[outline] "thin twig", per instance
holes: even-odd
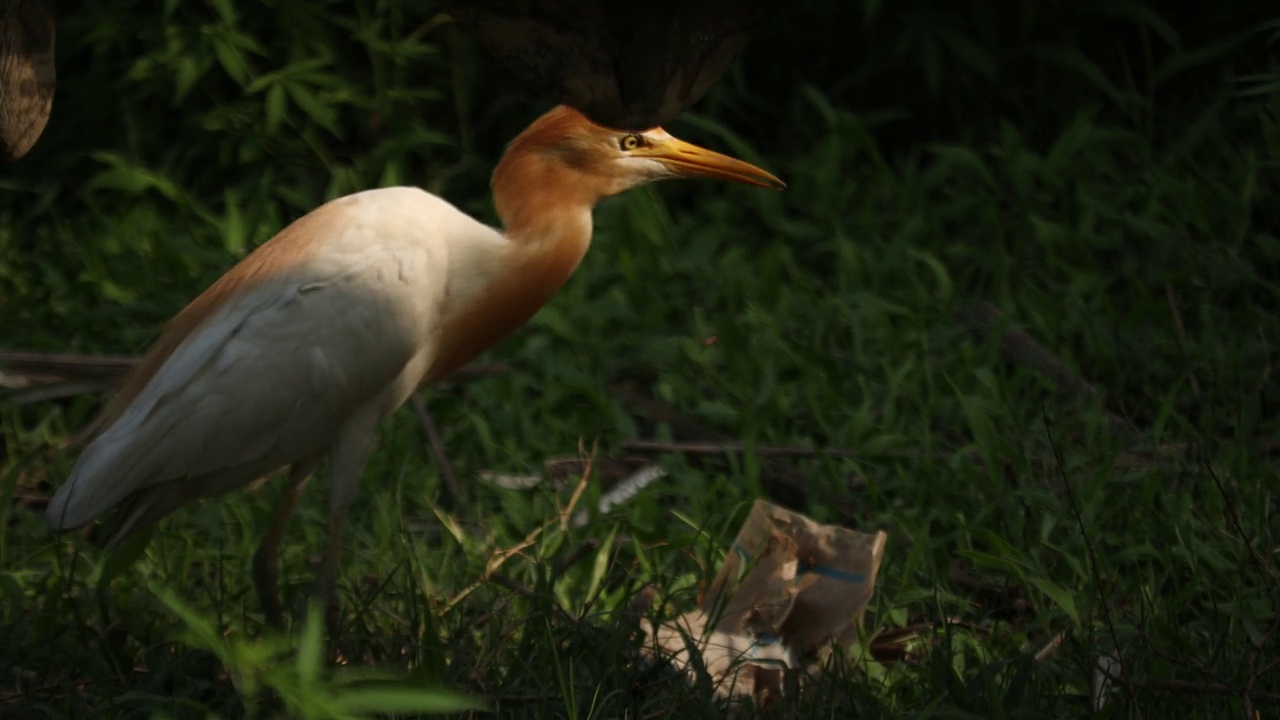
[[[593,470],[606,488],[611,487],[619,481],[633,474],[638,468],[652,463],[652,459],[645,455],[632,455],[619,456],[597,456],[593,463]],[[558,482],[569,475],[576,479],[581,473],[587,461],[583,458],[575,456],[571,458],[565,457],[555,457],[544,460],[543,465],[544,471]]]
[[[109,381],[99,379],[83,380],[58,380],[42,383],[31,383],[30,378],[24,377],[20,386],[7,386],[0,388],[0,392],[9,400],[18,405],[25,405],[52,401],[68,397],[75,397],[105,391],[111,386]]]
[[[1244,529],[1232,502],[1212,465],[1206,462],[1204,467],[1224,500],[1226,516],[1229,521],[1248,551],[1252,562],[1263,580],[1266,591],[1272,607],[1273,616],[1280,618],[1280,602],[1272,583],[1265,580],[1274,576],[1275,571],[1257,551],[1251,538]]]
[[[1220,479],[1210,463],[1206,462],[1205,467],[1223,499],[1228,520],[1247,550],[1263,585],[1271,605],[1272,621],[1249,656],[1248,663],[1249,677],[1240,692],[1246,718],[1254,717],[1252,697],[1257,680],[1274,662],[1261,669],[1257,667],[1263,648],[1272,647],[1272,638],[1280,628],[1280,603],[1270,580],[1275,571],[1257,552],[1251,537],[1246,533],[1235,510],[1234,505]]]
[[[1066,637],[1067,630],[1063,630],[1054,635],[1050,640],[1035,653],[1034,658],[1037,662],[1043,662],[1056,652]]]
[[[1096,553],[1088,532],[1072,485],[1065,473],[1063,458],[1053,435],[1047,413],[1042,408],[1042,417],[1051,449],[1053,453],[1058,471],[1062,480],[1068,502],[1081,533],[1087,552],[1094,579],[1097,584],[1104,622],[1108,630],[1115,652],[1115,659],[1120,671],[1120,676],[1135,712],[1140,719],[1143,715],[1130,682],[1118,636],[1107,599],[1107,594]]]
[[[9,350],[0,350],[0,365],[8,368],[17,374],[28,374],[67,375],[81,377],[117,378],[128,372],[140,361],[140,357],[125,355],[88,355],[72,353],[55,353]]]
[[[432,417],[421,397],[417,392],[410,396],[410,403],[433,453],[435,460],[445,484],[446,492],[440,503],[445,509],[453,509],[461,502],[463,495],[451,463]]]
[[[943,617],[938,619],[917,621],[904,626],[882,630],[870,639],[870,651],[877,660],[889,664],[898,662],[913,663],[910,646],[914,641],[924,639],[927,635],[936,638],[938,631],[953,628],[963,628],[985,639],[991,635],[990,629],[956,617]]]
[[[676,437],[691,441],[720,443],[733,442],[732,438],[706,425],[700,421],[623,384],[612,384],[610,388],[611,393],[629,407],[649,417],[653,421],[667,425]],[[805,507],[809,493],[810,478],[798,469],[777,458],[764,458],[764,472],[761,479],[773,500],[781,505],[796,508]]]
[[[583,471],[582,476],[573,493],[567,506],[561,510],[559,519],[562,533],[568,530],[573,507],[575,507],[585,490],[588,480],[592,473],[595,459],[598,453],[599,441],[598,436],[593,442],[592,450],[587,456],[587,464]],[[579,453],[585,455],[583,447],[580,440]]]
[[[438,614],[442,617],[446,615],[474,591],[485,584],[508,559],[519,554],[536,543],[544,532],[558,525],[563,529],[568,527],[568,520],[583,493],[591,475],[591,469],[589,463],[566,506],[559,512],[557,517],[549,520],[528,533],[525,538],[508,548],[493,552],[479,578],[453,596]]]
[[[47,493],[32,491],[14,491],[11,495],[11,500],[16,503],[33,510],[43,510],[49,503],[50,497]]]
[[[835,448],[809,448],[790,446],[752,446],[738,442],[667,442],[647,440],[631,440],[622,442],[622,448],[629,451],[659,453],[675,453],[695,455],[752,454],[762,457],[803,458],[826,456],[848,458],[866,456],[851,449]]]
[[[956,314],[959,320],[985,336],[989,336],[1008,322],[1000,339],[1001,352],[1010,364],[1022,365],[1034,369],[1047,377],[1062,390],[1087,399],[1097,399],[1102,396],[1097,387],[1071,370],[1063,360],[1043,346],[1012,321],[1008,321],[1004,312],[994,305],[984,301],[960,309]]]
[[[622,449],[640,453],[668,453],[694,456],[735,455],[751,454],[767,459],[834,457],[908,461],[933,459],[939,462],[951,462],[959,458],[981,466],[983,461],[979,453],[973,452],[957,453],[908,450],[902,451],[880,451],[868,453],[845,448],[809,448],[797,446],[755,446],[733,441],[711,442],[693,442],[641,440],[622,441]],[[1144,467],[1153,466],[1151,461],[1143,461]],[[863,482],[855,482],[850,486],[859,487]],[[556,460],[547,463],[562,463],[568,461]]]
[[[142,360],[140,356],[114,354],[94,355],[13,350],[0,350],[0,366],[8,369],[11,374],[43,380],[50,378],[55,380],[88,379],[96,378],[110,380],[118,379],[126,374]],[[448,381],[473,379],[506,374],[510,370],[506,364],[485,364],[475,363],[458,369],[444,379]]]

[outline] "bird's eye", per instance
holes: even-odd
[[[619,142],[620,148],[624,151],[630,151],[645,145],[644,140],[641,135],[633,134],[629,134],[622,137]]]

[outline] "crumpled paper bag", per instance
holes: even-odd
[[[758,499],[738,534],[730,553],[698,608],[664,624],[646,623],[647,648],[686,672],[692,682],[702,667],[711,678],[718,696],[748,695],[761,702],[782,690],[784,670],[819,664],[833,647],[846,647],[855,642],[864,611],[870,599],[888,535],[883,532],[867,534],[832,525],[821,525],[802,515]]]

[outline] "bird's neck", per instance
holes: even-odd
[[[446,322],[437,358],[424,381],[429,384],[455,370],[523,325],[561,288],[581,262],[589,246],[592,233],[591,211],[598,197],[566,180],[563,174],[500,164],[493,183],[494,201],[503,223],[506,242],[492,248],[491,272],[474,290],[458,298],[458,306]]]
[[[578,172],[553,158],[538,152],[509,152],[495,169],[492,183],[494,204],[503,225],[503,233],[509,242],[504,249],[508,280],[522,287],[531,302],[536,301],[534,312],[567,280],[587,252],[592,234],[592,210],[601,196],[597,183],[588,175]]]
[[[590,235],[590,212],[601,197],[601,186],[599,180],[544,152],[513,149],[504,156],[495,169],[492,180],[493,201],[505,233],[515,244],[534,243],[565,238],[567,232],[581,232],[580,228],[570,227],[587,223],[586,240]]]

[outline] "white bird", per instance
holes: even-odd
[[[278,551],[288,519],[309,477],[327,453],[330,459],[328,540],[316,578],[315,594],[332,609],[343,527],[381,421],[423,386],[442,378],[521,326],[564,284],[586,253],[592,235],[592,208],[600,199],[657,179],[706,176],[779,189],[784,183],[758,167],[682,142],[659,128],[629,134],[595,125],[574,109],[561,105],[538,119],[511,143],[492,177],[493,198],[504,232],[473,220],[442,198],[412,187],[370,190],[333,200],[295,221],[232,268],[177,315],[95,422],[95,435],[48,506],[45,517],[56,531],[77,528],[115,507],[108,549],[193,500],[235,490],[282,466],[291,466],[286,488],[270,528],[254,556],[252,578],[268,619],[279,625]]]

